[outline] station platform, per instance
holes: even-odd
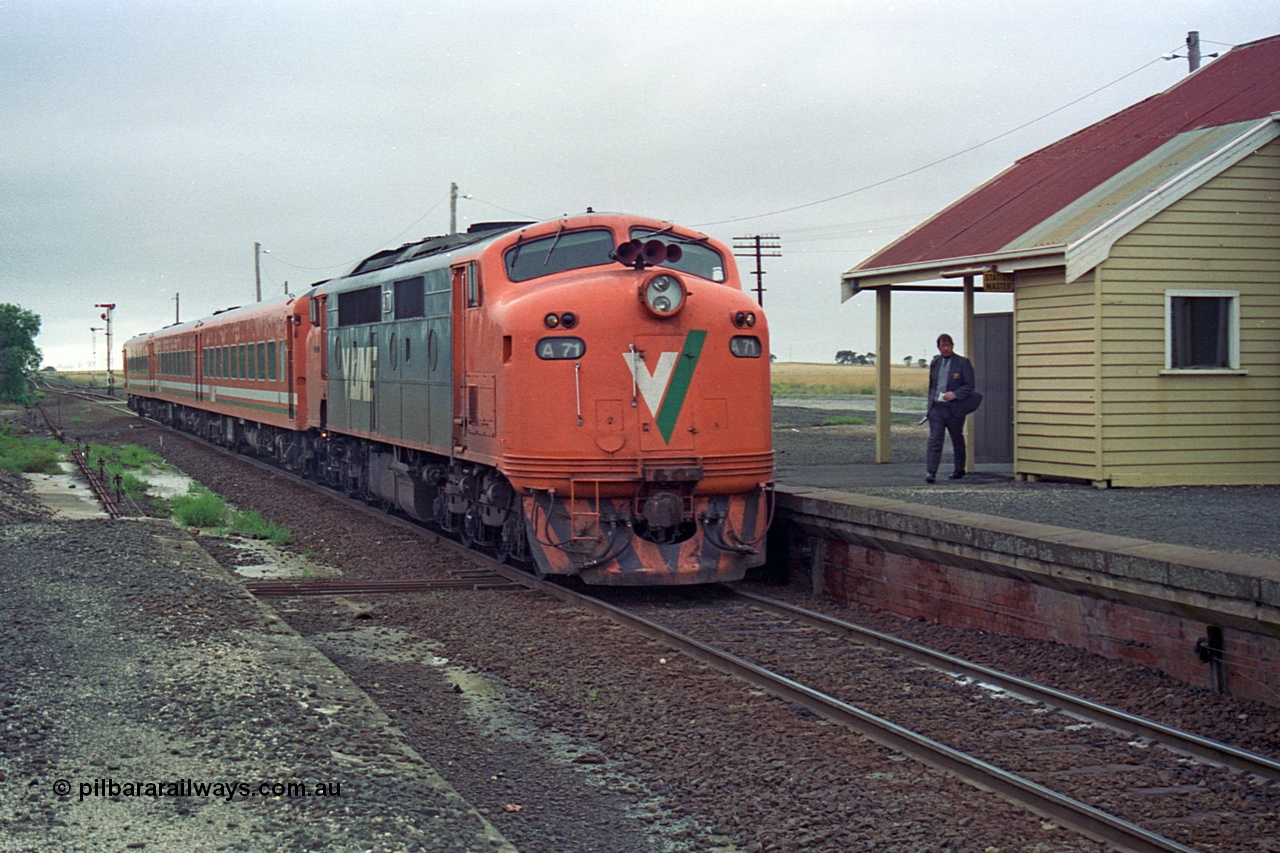
[[[1190,683],[1276,704],[1280,695],[1280,534],[1273,519],[1280,518],[1280,487],[1203,487],[1101,490],[1077,482],[1015,482],[1009,466],[981,465],[963,479],[926,484],[920,462],[884,464],[780,466],[774,551],[785,555],[791,579],[828,597],[962,628],[1065,643],[1106,656],[1160,669]]]

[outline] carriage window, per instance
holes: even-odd
[[[508,278],[512,281],[520,282],[552,274],[586,267],[613,263],[610,254],[615,249],[612,233],[605,229],[590,229],[581,231],[559,233],[519,243],[506,251],[504,261]]]
[[[274,382],[278,377],[278,366],[277,345],[276,341],[270,341],[266,343],[267,379]]]

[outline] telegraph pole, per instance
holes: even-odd
[[[749,236],[735,237],[734,254],[738,257],[755,257],[756,267],[753,272],[757,281],[756,288],[758,302],[763,308],[763,276],[765,272],[762,266],[762,258],[767,257],[781,257],[780,246],[780,238],[776,235],[755,235]],[[735,250],[749,250],[744,253]]]
[[[457,234],[457,204],[459,191],[456,182],[451,182],[450,189],[450,222],[449,235]]]
[[[1189,31],[1186,38],[1187,57],[1189,69],[1189,73],[1193,73],[1201,67],[1202,58],[1215,58],[1219,56],[1217,52],[1206,55],[1202,55],[1200,44],[1200,35],[1198,31]],[[1180,54],[1163,54],[1162,59],[1169,60],[1182,58]]]
[[[262,302],[261,287],[260,262],[261,248],[260,242],[254,242],[255,260],[255,276],[256,288],[255,290],[256,302]]]
[[[1189,71],[1193,72],[1199,69],[1201,62],[1200,39],[1200,35],[1198,31],[1190,31],[1187,36],[1186,43],[1188,50],[1188,55]]]
[[[112,368],[112,347],[113,335],[112,328],[113,318],[112,313],[116,307],[116,303],[103,303],[94,305],[105,310],[99,316],[105,321],[106,339],[106,365],[108,376],[108,394],[114,397],[114,378]]]

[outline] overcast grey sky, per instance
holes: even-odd
[[[777,234],[784,257],[767,259],[765,307],[779,360],[829,361],[839,349],[874,350],[871,296],[839,303],[840,274],[1017,158],[1171,85],[1187,72],[1186,60],[1160,61],[1198,29],[1206,53],[1280,32],[1280,0],[1082,0],[1075,2],[792,0],[653,0],[641,4],[588,0],[365,0],[191,0],[0,0],[0,302],[14,302],[40,314],[46,365],[88,368],[100,301],[117,303],[114,366],[126,337],[173,322],[178,293],[183,321],[254,299],[254,241],[263,244],[263,293],[270,296],[340,274],[371,251],[448,230],[448,184],[460,185],[459,223],[604,210],[638,213],[691,225],[731,244],[735,236]],[[938,331],[959,331],[960,298],[916,296],[896,299],[893,358],[930,355]],[[862,190],[993,139],[1058,109],[1045,119],[906,177]],[[1007,309],[995,296],[978,298],[978,311]],[[105,339],[97,333],[97,367],[105,364]]]

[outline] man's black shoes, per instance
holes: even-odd
[[[955,471],[949,475],[948,479],[955,480],[962,479],[965,475],[965,471]]]
[[[935,475],[931,474],[927,474],[925,478],[925,482],[931,484],[935,482]]]

